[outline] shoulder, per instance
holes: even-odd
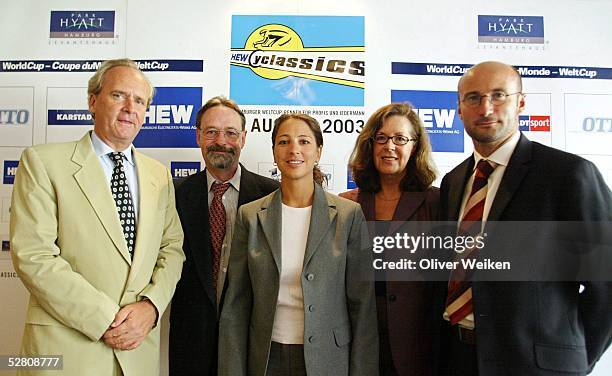
[[[255,184],[264,192],[269,193],[275,190],[279,187],[279,182],[275,180],[252,172],[248,170],[243,166],[241,164],[242,177],[240,179],[248,184]]]
[[[349,213],[357,211],[361,211],[361,206],[355,201],[327,192],[324,193],[326,197],[329,205],[334,207],[340,212],[344,212]]]
[[[252,216],[263,209],[268,207],[275,196],[279,190],[277,189],[267,195],[253,201],[244,204],[239,207],[239,211],[242,215],[247,217]]]
[[[439,202],[440,198],[440,189],[437,187],[431,186],[424,191],[425,195],[425,199],[426,203],[432,203],[436,204]]]
[[[207,179],[205,170],[196,173],[179,179],[174,180],[174,187],[177,193],[182,192],[188,191],[194,186],[199,187],[196,189],[201,189],[206,190],[206,183]]]
[[[345,192],[340,193],[338,196],[352,201],[357,202],[358,201],[359,189],[360,188],[356,188]]]

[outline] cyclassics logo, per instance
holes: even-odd
[[[114,38],[115,20],[115,11],[77,10],[70,11],[51,11],[50,32],[50,38]]]
[[[365,79],[364,42],[363,17],[347,16],[232,16],[232,39],[230,65],[230,87],[231,97],[242,104],[273,105],[363,105],[363,91]]]
[[[544,22],[542,16],[518,16],[496,15],[478,15],[478,41],[481,43],[499,43],[522,44],[544,44]]]
[[[201,162],[171,162],[171,171],[173,179],[177,179],[189,176],[199,172],[201,167]]]
[[[237,66],[249,68],[259,76],[272,80],[293,76],[360,88],[364,88],[365,63],[363,59],[364,46],[330,47],[317,47],[309,48],[305,47],[299,35],[294,30],[287,26],[279,24],[271,24],[261,26],[254,30],[246,41],[243,49],[232,49],[231,64]]]
[[[13,184],[17,170],[19,161],[13,160],[5,160],[4,162],[3,173],[3,184]]]
[[[419,116],[422,121],[431,142],[433,152],[464,152],[464,129],[461,123],[456,109],[457,97],[457,93],[449,91],[424,91],[402,90],[392,90],[391,97],[392,102],[409,102],[414,106],[414,110]]]

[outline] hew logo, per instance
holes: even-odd
[[[171,162],[171,171],[173,179],[177,179],[189,176],[199,172],[200,171],[201,163],[199,162]]]
[[[550,132],[551,123],[550,122],[550,116],[525,115],[521,115],[519,118],[519,130],[523,132],[526,131],[546,132]]]
[[[202,87],[161,87],[156,89],[156,93],[152,103],[145,115],[143,127],[134,141],[134,145],[138,147],[188,147],[193,148],[198,147],[195,140],[195,117],[199,108],[202,104]]]
[[[357,188],[357,186],[352,176],[352,173],[350,167],[347,166],[347,189],[352,189]]]
[[[402,90],[392,90],[391,96],[392,102],[409,102],[414,106],[414,110],[421,119],[429,137],[434,152],[464,152],[464,131],[463,127],[460,123],[456,108],[457,93],[448,91],[424,91]]]
[[[71,11],[51,11],[50,32],[50,38],[114,38],[115,18],[115,11],[76,10]]]
[[[542,16],[516,16],[494,15],[478,15],[478,42],[483,43],[538,44],[544,44],[544,24]]]
[[[15,174],[16,176],[19,161],[11,160],[5,160],[4,162],[3,175],[3,184],[14,184]]]

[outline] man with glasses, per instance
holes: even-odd
[[[494,222],[553,221],[591,222],[595,226],[612,221],[612,201],[610,191],[596,167],[590,162],[577,156],[530,141],[519,132],[519,116],[525,107],[526,95],[522,93],[521,77],[513,67],[499,62],[483,62],[469,69],[460,80],[458,86],[459,115],[474,146],[474,154],[444,177],[441,186],[441,220],[458,221],[458,229],[480,234]],[[451,278],[440,299],[445,322],[442,331],[441,375],[583,375],[590,372],[612,339],[612,291],[608,282],[586,281],[542,281],[520,282],[455,280]],[[516,242],[514,248],[523,260],[532,260],[536,266],[537,254],[544,248],[524,248]],[[550,242],[535,228],[527,241],[546,245]],[[491,245],[478,252],[494,254],[501,249]],[[563,255],[566,249],[553,249],[553,255]],[[557,260],[543,263],[551,268]]]
[[[176,192],[177,208],[185,233],[184,250],[186,257],[181,278],[172,302],[170,321],[170,335],[169,364],[171,376],[186,375],[217,375],[218,316],[221,309],[221,300],[225,282],[235,216],[239,206],[265,196],[278,188],[276,181],[250,172],[239,163],[240,152],[246,141],[245,116],[234,101],[219,96],[211,99],[200,109],[196,117],[196,138],[205,162],[205,170],[177,182]]]

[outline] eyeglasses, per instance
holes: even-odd
[[[372,137],[370,139],[379,144],[386,144],[390,138],[392,140],[393,144],[400,146],[412,141],[414,142],[418,141],[418,138],[409,138],[405,136],[401,135],[388,136],[384,134],[378,134]]]
[[[225,138],[231,141],[236,141],[239,137],[242,132],[235,129],[229,128],[230,129],[221,130],[214,128],[207,128],[201,130],[205,139],[210,140],[215,140],[222,132]]]
[[[464,96],[464,97],[461,101],[469,107],[475,107],[480,105],[482,98],[487,97],[490,103],[491,103],[495,106],[499,106],[505,103],[508,97],[512,95],[521,94],[521,92],[517,92],[509,94],[502,91],[494,91],[488,94],[470,93]]]

